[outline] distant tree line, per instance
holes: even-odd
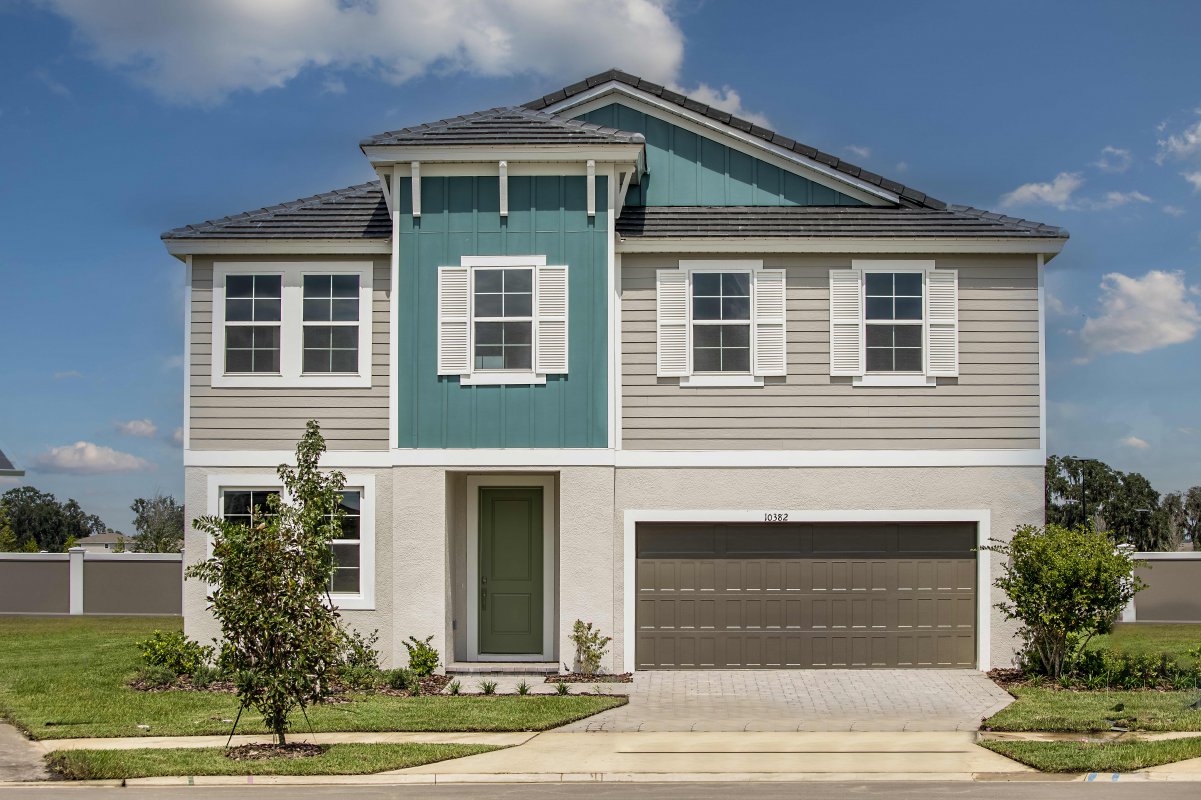
[[[60,503],[53,494],[40,491],[31,486],[22,486],[0,494],[0,552],[64,552],[74,546],[79,539],[96,534],[110,533],[122,536],[121,532],[109,528],[98,515],[86,513],[74,498]],[[182,547],[184,528],[184,508],[171,497],[156,493],[152,498],[138,498],[131,504],[137,533],[127,539],[127,545],[115,548],[139,552],[178,552]]]
[[[1137,550],[1143,552],[1178,550],[1183,543],[1191,543],[1194,549],[1201,549],[1201,486],[1195,486],[1185,491],[1159,494],[1145,477],[1136,472],[1123,473],[1098,460],[1051,455],[1046,462],[1045,509],[1047,522],[1070,527],[1085,524],[1107,533],[1116,544],[1131,544]]]

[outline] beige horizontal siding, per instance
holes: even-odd
[[[937,266],[959,270],[960,378],[940,379],[937,387],[854,388],[850,379],[829,376],[829,269],[848,267],[853,256],[765,256],[765,266],[787,269],[787,378],[767,378],[763,388],[680,388],[677,380],[656,377],[655,270],[677,266],[678,257],[625,254],[622,264],[622,444],[626,449],[872,449],[1035,448],[1039,446],[1039,361],[1037,267],[1033,256],[970,256],[936,257]]]
[[[387,258],[373,260],[372,357],[372,386],[368,388],[215,388],[211,386],[212,348],[212,295],[214,258],[194,258],[192,283],[190,387],[190,446],[199,450],[292,450],[308,419],[318,419],[330,449],[373,450],[388,449],[388,366],[389,362],[388,315],[390,266]],[[364,261],[363,255],[316,257],[305,260]],[[227,260],[248,261],[298,261],[296,257],[274,259],[247,257]]]

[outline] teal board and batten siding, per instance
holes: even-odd
[[[589,219],[586,210],[586,179],[582,176],[525,176],[508,178],[508,219],[499,215],[499,186],[497,177],[423,177],[420,219],[412,216],[411,181],[401,180],[399,249],[398,446],[404,448],[599,448],[608,446],[608,244],[607,183],[605,177],[596,177],[596,215]],[[546,255],[548,264],[567,264],[569,279],[569,374],[548,376],[545,386],[461,386],[458,377],[437,375],[437,267],[459,264],[462,256]]]
[[[644,134],[646,138],[646,172],[639,185],[631,186],[626,197],[627,205],[643,206],[863,206],[861,201],[653,116],[618,103],[614,103],[585,113],[579,117],[588,122]]]
[[[1033,256],[935,256],[937,267],[958,269],[960,377],[939,379],[937,387],[854,387],[850,378],[830,377],[829,271],[848,266],[856,256],[750,254],[730,258],[763,258],[765,266],[786,270],[788,376],[766,379],[764,387],[681,388],[678,379],[656,377],[655,270],[676,267],[683,256],[625,254],[622,260],[622,444],[625,449],[701,450],[992,449],[1037,449],[1040,445],[1039,321],[1037,264]]]

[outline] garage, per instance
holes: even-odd
[[[976,664],[976,523],[797,523],[639,523],[636,528],[636,669],[896,668],[974,668]]]

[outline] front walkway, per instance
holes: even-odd
[[[652,671],[635,673],[633,684],[605,687],[606,691],[628,691],[631,703],[558,729],[563,732],[596,731],[977,731],[981,720],[1011,703],[1013,698],[976,670],[717,670],[713,671]]]

